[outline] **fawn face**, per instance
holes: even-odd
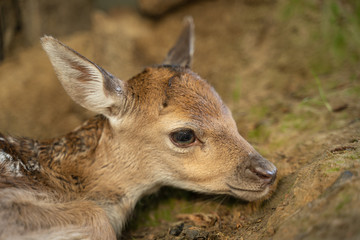
[[[163,65],[147,68],[141,73],[127,81],[121,81],[76,52],[51,37],[44,37],[41,43],[48,54],[58,76],[67,93],[78,103],[88,109],[102,114],[108,117],[111,128],[112,141],[106,144],[111,146],[111,153],[107,153],[120,168],[125,165],[130,169],[136,169],[138,176],[146,178],[155,185],[170,185],[186,189],[208,193],[229,194],[250,201],[264,197],[268,192],[276,176],[276,167],[257,153],[239,134],[231,113],[214,90],[207,82],[191,71],[189,67],[193,51],[193,26],[192,21],[188,19],[187,24],[178,41],[165,60]],[[124,165],[124,158],[128,162]]]

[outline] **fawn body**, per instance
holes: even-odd
[[[86,108],[100,114],[84,123],[82,126],[62,137],[44,141],[0,135],[0,239],[114,239],[120,235],[123,224],[139,198],[165,185],[212,194],[228,194],[250,201],[260,199],[267,195],[276,176],[276,169],[274,165],[259,155],[239,134],[231,113],[214,90],[207,82],[191,71],[189,67],[193,52],[193,24],[191,19],[187,19],[186,25],[179,39],[170,52],[162,65],[147,68],[141,73],[127,81],[121,81],[73,50],[51,37],[42,37],[42,44],[64,88],[74,101]]]

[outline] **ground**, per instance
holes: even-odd
[[[120,9],[106,13],[94,12],[92,30],[75,34],[61,40],[122,79],[127,79],[149,64],[160,63],[181,30],[183,16],[192,15],[196,26],[196,43],[193,70],[211,83],[229,106],[238,125],[240,133],[264,156],[274,163],[279,170],[277,188],[268,199],[253,203],[248,203],[225,196],[206,196],[170,188],[164,188],[158,193],[141,200],[123,233],[124,239],[360,239],[360,60],[360,4],[352,1],[302,1],[228,0],[224,1],[195,1],[160,18],[152,19],[140,16],[136,11]],[[46,55],[38,45],[33,47],[19,50],[16,55],[0,64],[0,131],[37,138],[53,137],[70,131],[92,114],[73,103],[57,81]]]

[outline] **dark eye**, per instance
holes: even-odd
[[[194,131],[190,129],[183,129],[178,131],[177,131],[170,134],[170,137],[173,143],[178,146],[181,147],[187,147],[193,143],[195,142],[196,138]]]

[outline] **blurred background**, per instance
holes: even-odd
[[[278,188],[270,199],[259,203],[246,203],[223,196],[204,196],[168,188],[141,201],[124,233],[124,239],[356,239],[360,239],[360,179],[360,0],[184,0],[74,0],[70,1],[50,0],[0,0],[0,132],[42,139],[57,136],[70,131],[94,114],[86,111],[72,102],[61,87],[39,42],[41,35],[52,35],[121,79],[126,80],[138,73],[147,65],[161,63],[182,29],[182,19],[189,14],[194,17],[196,38],[193,70],[213,85],[232,111],[240,132],[262,154],[277,165],[279,172]],[[181,229],[177,236],[175,229]]]

